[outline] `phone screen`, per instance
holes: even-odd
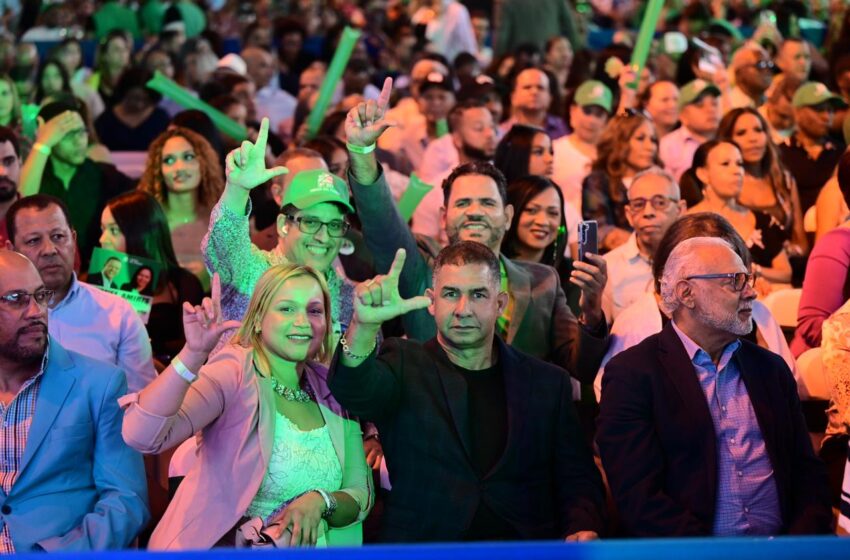
[[[581,221],[578,226],[579,248],[579,260],[583,262],[587,262],[586,253],[598,254],[598,225],[595,220]]]

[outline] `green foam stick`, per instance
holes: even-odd
[[[159,92],[185,108],[199,110],[207,114],[218,129],[235,140],[240,142],[246,140],[248,136],[247,129],[228,117],[223,113],[191,94],[181,86],[158,71],[156,71],[153,78],[146,83],[147,87]]]
[[[437,138],[444,136],[449,133],[449,128],[447,120],[444,117],[436,122],[436,134]]]
[[[40,109],[39,105],[33,104],[23,104],[21,107],[21,113],[22,131],[23,135],[31,139],[35,138],[37,127],[37,117]]]
[[[410,180],[406,189],[400,198],[397,205],[400,214],[405,222],[409,221],[417,208],[423,199],[433,188],[433,186],[425,183],[413,173],[410,176]]]
[[[663,6],[665,0],[649,0],[639,31],[635,47],[632,54],[631,65],[636,67],[636,80],[627,87],[636,90],[644,67],[649,54],[651,45]]]
[[[341,36],[338,45],[319,91],[317,100],[306,121],[307,125],[307,139],[313,139],[318,132],[325,117],[330,102],[360,36],[361,32],[346,26]]]

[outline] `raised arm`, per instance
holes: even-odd
[[[404,250],[399,250],[388,274],[380,275],[357,286],[354,299],[354,316],[341,341],[332,365],[329,384],[335,397],[351,413],[372,420],[380,417],[385,410],[392,408],[399,393],[398,380],[390,367],[375,358],[376,337],[382,323],[411,311],[426,308],[431,302],[430,298],[421,295],[406,300],[399,295],[398,283],[405,260]]]
[[[220,415],[223,408],[223,400],[220,395],[216,395],[218,384],[206,377],[198,382],[196,392],[209,392],[208,398],[194,398],[189,409],[183,404],[194,380],[187,379],[198,373],[223,333],[229,329],[239,327],[239,321],[222,321],[220,298],[221,286],[219,277],[215,273],[212,284],[212,298],[205,298],[200,306],[183,303],[183,321],[186,344],[167,368],[149,385],[139,393],[128,395],[124,403],[131,403],[125,412],[123,435],[129,445],[144,452],[156,452],[180,443],[187,437],[204,427]]]
[[[85,129],[85,125],[79,114],[73,111],[66,111],[45,122],[39,118],[39,126],[33,147],[23,165],[20,176],[19,191],[22,197],[39,193],[44,170],[53,148],[69,133]]]

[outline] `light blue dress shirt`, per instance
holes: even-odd
[[[712,416],[717,444],[717,492],[713,535],[718,536],[759,535],[774,535],[780,533],[782,522],[779,501],[773,470],[761,430],[745,385],[733,357],[741,345],[740,339],[726,346],[716,366],[709,355],[673,323],[673,327],[682,342],[695,370]]]
[[[48,332],[65,348],[116,366],[124,371],[130,393],[140,391],[156,377],[150,341],[142,320],[127,301],[90,285],[79,282],[74,274],[70,289],[65,298],[48,311]]]

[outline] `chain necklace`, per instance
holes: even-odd
[[[277,381],[274,376],[269,376],[272,386],[274,392],[286,400],[292,402],[306,403],[315,400],[315,399],[312,389],[309,384],[305,384],[303,389],[299,387],[294,389],[283,385]]]

